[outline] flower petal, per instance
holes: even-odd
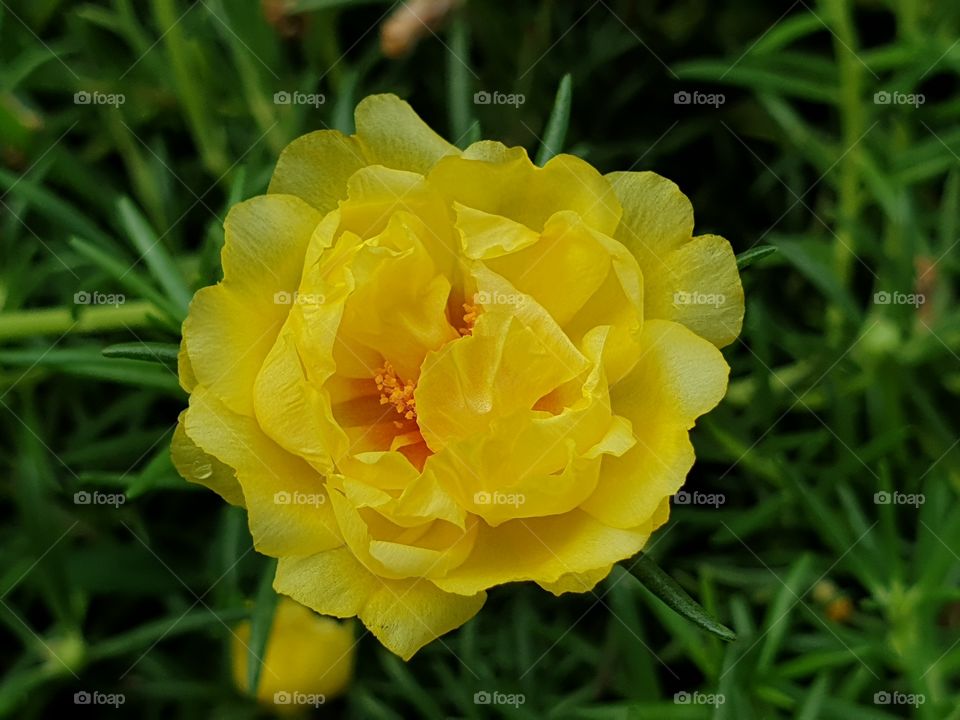
[[[186,339],[182,338],[177,357],[178,377],[181,388],[189,394],[197,384],[197,380],[190,362],[189,355],[186,348]]]
[[[366,152],[371,164],[379,164],[400,170],[408,170],[425,174],[441,158],[448,155],[459,155],[460,151],[437,134],[420,118],[409,104],[392,94],[381,94],[367,97],[358,104],[355,111],[356,137]]]
[[[282,151],[267,192],[297,196],[319,211],[325,213],[337,207],[338,201],[346,197],[348,177],[367,164],[361,144],[354,138],[333,130],[320,130],[302,136],[294,140]]]
[[[481,267],[475,271],[480,291],[476,294],[484,306],[471,335],[447,344],[427,356],[423,363],[416,395],[419,427],[430,448],[437,452],[448,442],[484,431],[494,419],[507,416],[519,410],[531,408],[537,400],[588,368],[589,362],[570,342],[548,314],[532,300],[523,301],[516,307],[505,308],[496,300],[501,297],[520,296],[508,283]]]
[[[481,592],[470,595],[463,595],[444,592],[428,580],[412,579],[383,582],[377,592],[370,598],[360,614],[360,618],[366,627],[390,650],[405,660],[409,660],[419,649],[448,632],[461,626],[475,615],[485,603],[487,593]]]
[[[445,591],[468,594],[504,583],[529,580],[548,584],[555,583],[569,573],[590,573],[632,556],[644,546],[650,534],[649,526],[626,530],[608,527],[581,510],[575,510],[562,515],[509,521],[494,528],[481,523],[473,552],[466,561],[443,578],[433,580],[437,586]]]
[[[518,244],[509,254],[487,255],[486,266],[509,281],[518,290],[532,297],[547,310],[560,326],[565,326],[601,286],[612,269],[614,258],[612,253],[620,252],[622,262],[633,264],[635,276],[639,276],[635,261],[623,247],[595,231],[576,214],[568,211],[559,211],[548,219],[537,242]],[[598,324],[607,324],[606,318],[595,316]]]
[[[614,411],[633,422],[635,433],[641,438],[644,430],[667,418],[673,417],[688,428],[693,427],[696,418],[706,413],[718,404],[726,392],[729,368],[721,353],[712,345],[678,323],[661,320],[652,320],[645,323],[641,340],[641,357],[634,371],[611,390],[611,398]]]
[[[334,467],[333,448],[323,441],[328,437],[329,401],[308,379],[295,339],[293,319],[299,309],[294,309],[258,373],[255,388],[255,408],[257,420],[265,433],[279,445],[289,452],[306,460],[320,473],[331,473]]]
[[[286,195],[265,195],[233,206],[225,222],[225,244],[222,254],[224,280],[217,285],[201,289],[194,297],[183,329],[189,361],[197,382],[219,398],[234,412],[252,416],[254,380],[289,311],[289,298],[299,285],[306,248],[322,215],[298,198]]]
[[[461,238],[461,245],[464,256],[473,259],[489,259],[515,252],[538,242],[541,235],[522,224],[502,216],[488,213],[454,202],[453,206],[457,217],[456,226]]]
[[[423,646],[464,623],[479,611],[487,596],[482,592],[465,596],[443,592],[429,581],[421,579],[403,580],[389,580],[377,577],[364,568],[348,550],[338,549],[303,557],[280,558],[273,586],[277,592],[288,595],[318,612],[339,617],[359,616],[367,628],[391,651],[408,660]]]
[[[619,223],[621,211],[618,200],[609,183],[591,165],[572,155],[556,155],[541,169],[532,163],[523,148],[508,148],[485,142],[479,147],[471,146],[462,157],[443,158],[429,173],[427,180],[451,200],[492,215],[498,215],[523,224],[537,232],[542,231],[547,220],[556,212],[566,210],[576,213],[595,230],[612,236]]]
[[[678,323],[660,320],[650,320],[645,323],[641,339],[642,355],[633,371],[610,391],[613,410],[631,421],[637,444],[621,457],[603,457],[604,467],[597,488],[582,508],[601,521],[614,527],[631,528],[647,521],[656,511],[662,501],[678,491],[694,461],[694,453],[688,433],[696,418],[713,408],[725,394],[729,369],[720,352],[710,343]]]
[[[320,475],[302,460],[286,452],[266,436],[252,418],[233,413],[212,393],[201,385],[191,394],[189,407],[184,417],[186,432],[201,448],[235,470],[248,510],[249,525],[256,549],[261,553],[275,557],[321,551],[342,545],[343,541]]]
[[[173,464],[182,477],[191,482],[203,485],[214,491],[230,504],[243,507],[244,500],[241,488],[236,479],[234,470],[200,448],[186,433],[185,424],[186,409],[180,414],[171,444],[171,453]]]
[[[592,495],[581,505],[582,509],[601,522],[612,527],[627,529],[647,521],[651,518],[665,498],[672,496],[681,488],[695,460],[694,450],[689,438],[688,429],[681,424],[665,422],[647,431],[630,451],[620,457],[604,457],[600,479]]]
[[[693,209],[688,199],[675,183],[652,172],[614,172],[606,175],[623,209],[622,219],[614,237],[628,247],[638,260],[646,277],[663,271],[662,257],[691,239],[694,225]]]
[[[541,587],[557,596],[569,592],[582,593],[592,591],[595,586],[609,575],[613,566],[610,565],[582,573],[570,573],[562,576],[556,581],[551,583],[543,582],[538,583]]]
[[[613,418],[601,358],[610,328],[604,325],[588,335],[584,350],[591,363],[590,370],[540,399],[533,408],[523,407],[507,417],[493,421],[485,432],[468,435],[427,459],[426,468],[437,474],[439,482],[461,505],[494,526],[513,519],[557,515],[574,509],[591,494],[598,480],[602,454],[622,455],[635,443],[630,424],[623,418]]]
[[[668,253],[663,259],[664,269],[647,275],[645,305],[647,317],[671,320],[681,323],[718,347],[724,347],[736,339],[742,327],[744,311],[744,295],[734,253],[728,241],[716,235],[700,236]]]
[[[381,581],[363,567],[348,548],[342,547],[308,555],[294,555],[282,556],[279,560],[273,584],[274,589],[279,593],[289,596],[319,613],[342,618],[355,616],[359,614],[367,600],[376,590]]]

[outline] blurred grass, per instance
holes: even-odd
[[[594,594],[554,598],[528,586],[497,589],[480,616],[405,664],[366,640],[350,696],[323,710],[352,717],[749,718],[960,718],[960,448],[960,317],[956,309],[960,207],[960,7],[950,2],[812,0],[782,7],[757,1],[644,3],[610,0],[588,6],[524,0],[507,6],[470,2],[441,31],[398,60],[383,59],[375,31],[389,3],[299,0],[303,15],[278,13],[281,3],[8,0],[0,6],[0,461],[3,471],[0,588],[4,673],[0,686],[0,716],[31,718],[76,711],[72,694],[81,690],[125,693],[118,717],[252,717],[258,711],[230,685],[227,626],[247,615],[267,561],[253,553],[242,514],[176,477],[166,450],[183,397],[171,368],[132,359],[130,344],[149,352],[176,342],[190,292],[218,278],[223,215],[230,204],[264,190],[280,147],[302,132],[327,126],[350,131],[355,101],[374,91],[405,95],[434,127],[462,146],[481,136],[547,149],[570,104],[566,146],[604,170],[653,169],[680,183],[698,210],[698,230],[728,236],[738,253],[768,243],[780,250],[744,270],[748,321],[741,340],[725,352],[733,368],[729,398],[693,432],[699,458],[687,488],[726,496],[721,508],[677,506],[649,553],[740,638],[727,646],[680,620],[619,568]],[[127,494],[122,507],[74,505],[73,494],[83,489]],[[526,695],[520,708],[474,705],[473,693],[485,689]],[[524,94],[520,106],[475,105],[471,96],[481,90]],[[325,94],[320,107],[273,104],[279,91]],[[720,107],[673,104],[674,93],[724,93]],[[923,493],[923,506],[876,504],[875,492]],[[879,692],[921,694],[926,702],[915,708],[874,702]],[[77,92],[124,95],[122,106],[74,104]],[[674,692],[723,693],[723,705],[680,704]],[[920,106],[875,103],[882,91],[925,95]],[[874,293],[923,294],[923,305],[877,304]],[[80,304],[76,293],[124,294],[122,305]],[[570,73],[571,95],[555,104],[562,77]]]

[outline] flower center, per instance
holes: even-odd
[[[375,379],[377,388],[380,393],[379,404],[384,405],[391,404],[399,415],[408,420],[416,420],[416,401],[414,395],[416,387],[414,382],[401,380],[390,362],[385,360],[382,368],[378,369]]]

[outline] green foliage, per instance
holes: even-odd
[[[266,21],[260,2],[6,0],[0,9],[0,455],[4,522],[0,531],[0,631],[3,639],[0,717],[35,718],[75,714],[74,692],[124,693],[117,717],[245,718],[260,712],[230,679],[231,626],[252,616],[256,652],[273,613],[262,585],[271,563],[253,552],[243,513],[177,477],[167,450],[184,397],[176,378],[174,350],[191,292],[218,279],[223,217],[230,206],[265,189],[279,150],[300,133],[325,127],[351,131],[353,105],[369,92],[392,91],[409,98],[426,120],[462,147],[481,136],[526,146],[542,162],[561,149],[581,155],[602,170],[654,170],[675,180],[694,200],[699,230],[729,237],[744,269],[747,316],[742,338],[723,351],[732,367],[729,397],[692,431],[699,459],[686,488],[724,502],[678,505],[645,552],[738,639],[727,644],[688,623],[619,567],[591,593],[556,598],[532,586],[498,588],[479,617],[403,664],[366,637],[350,694],[323,709],[346,717],[751,718],[960,718],[960,420],[960,315],[956,314],[960,209],[959,5],[943,0],[737,2],[468,3],[400,60],[382,58],[375,29],[391,6],[381,1],[297,0],[298,14]],[[476,705],[474,692],[522,693],[523,705]],[[276,92],[323,94],[322,105],[275,104]],[[476,104],[480,90],[524,96],[516,105]],[[882,700],[923,697],[916,707]]]

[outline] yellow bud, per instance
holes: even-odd
[[[259,684],[256,696],[258,701],[273,708],[280,714],[306,710],[324,703],[344,692],[352,677],[355,652],[355,642],[352,623],[345,623],[318,614],[288,598],[280,597],[264,655]],[[250,624],[245,621],[236,627],[232,645],[232,666],[235,683],[243,692],[247,692],[247,677],[249,652]]]

